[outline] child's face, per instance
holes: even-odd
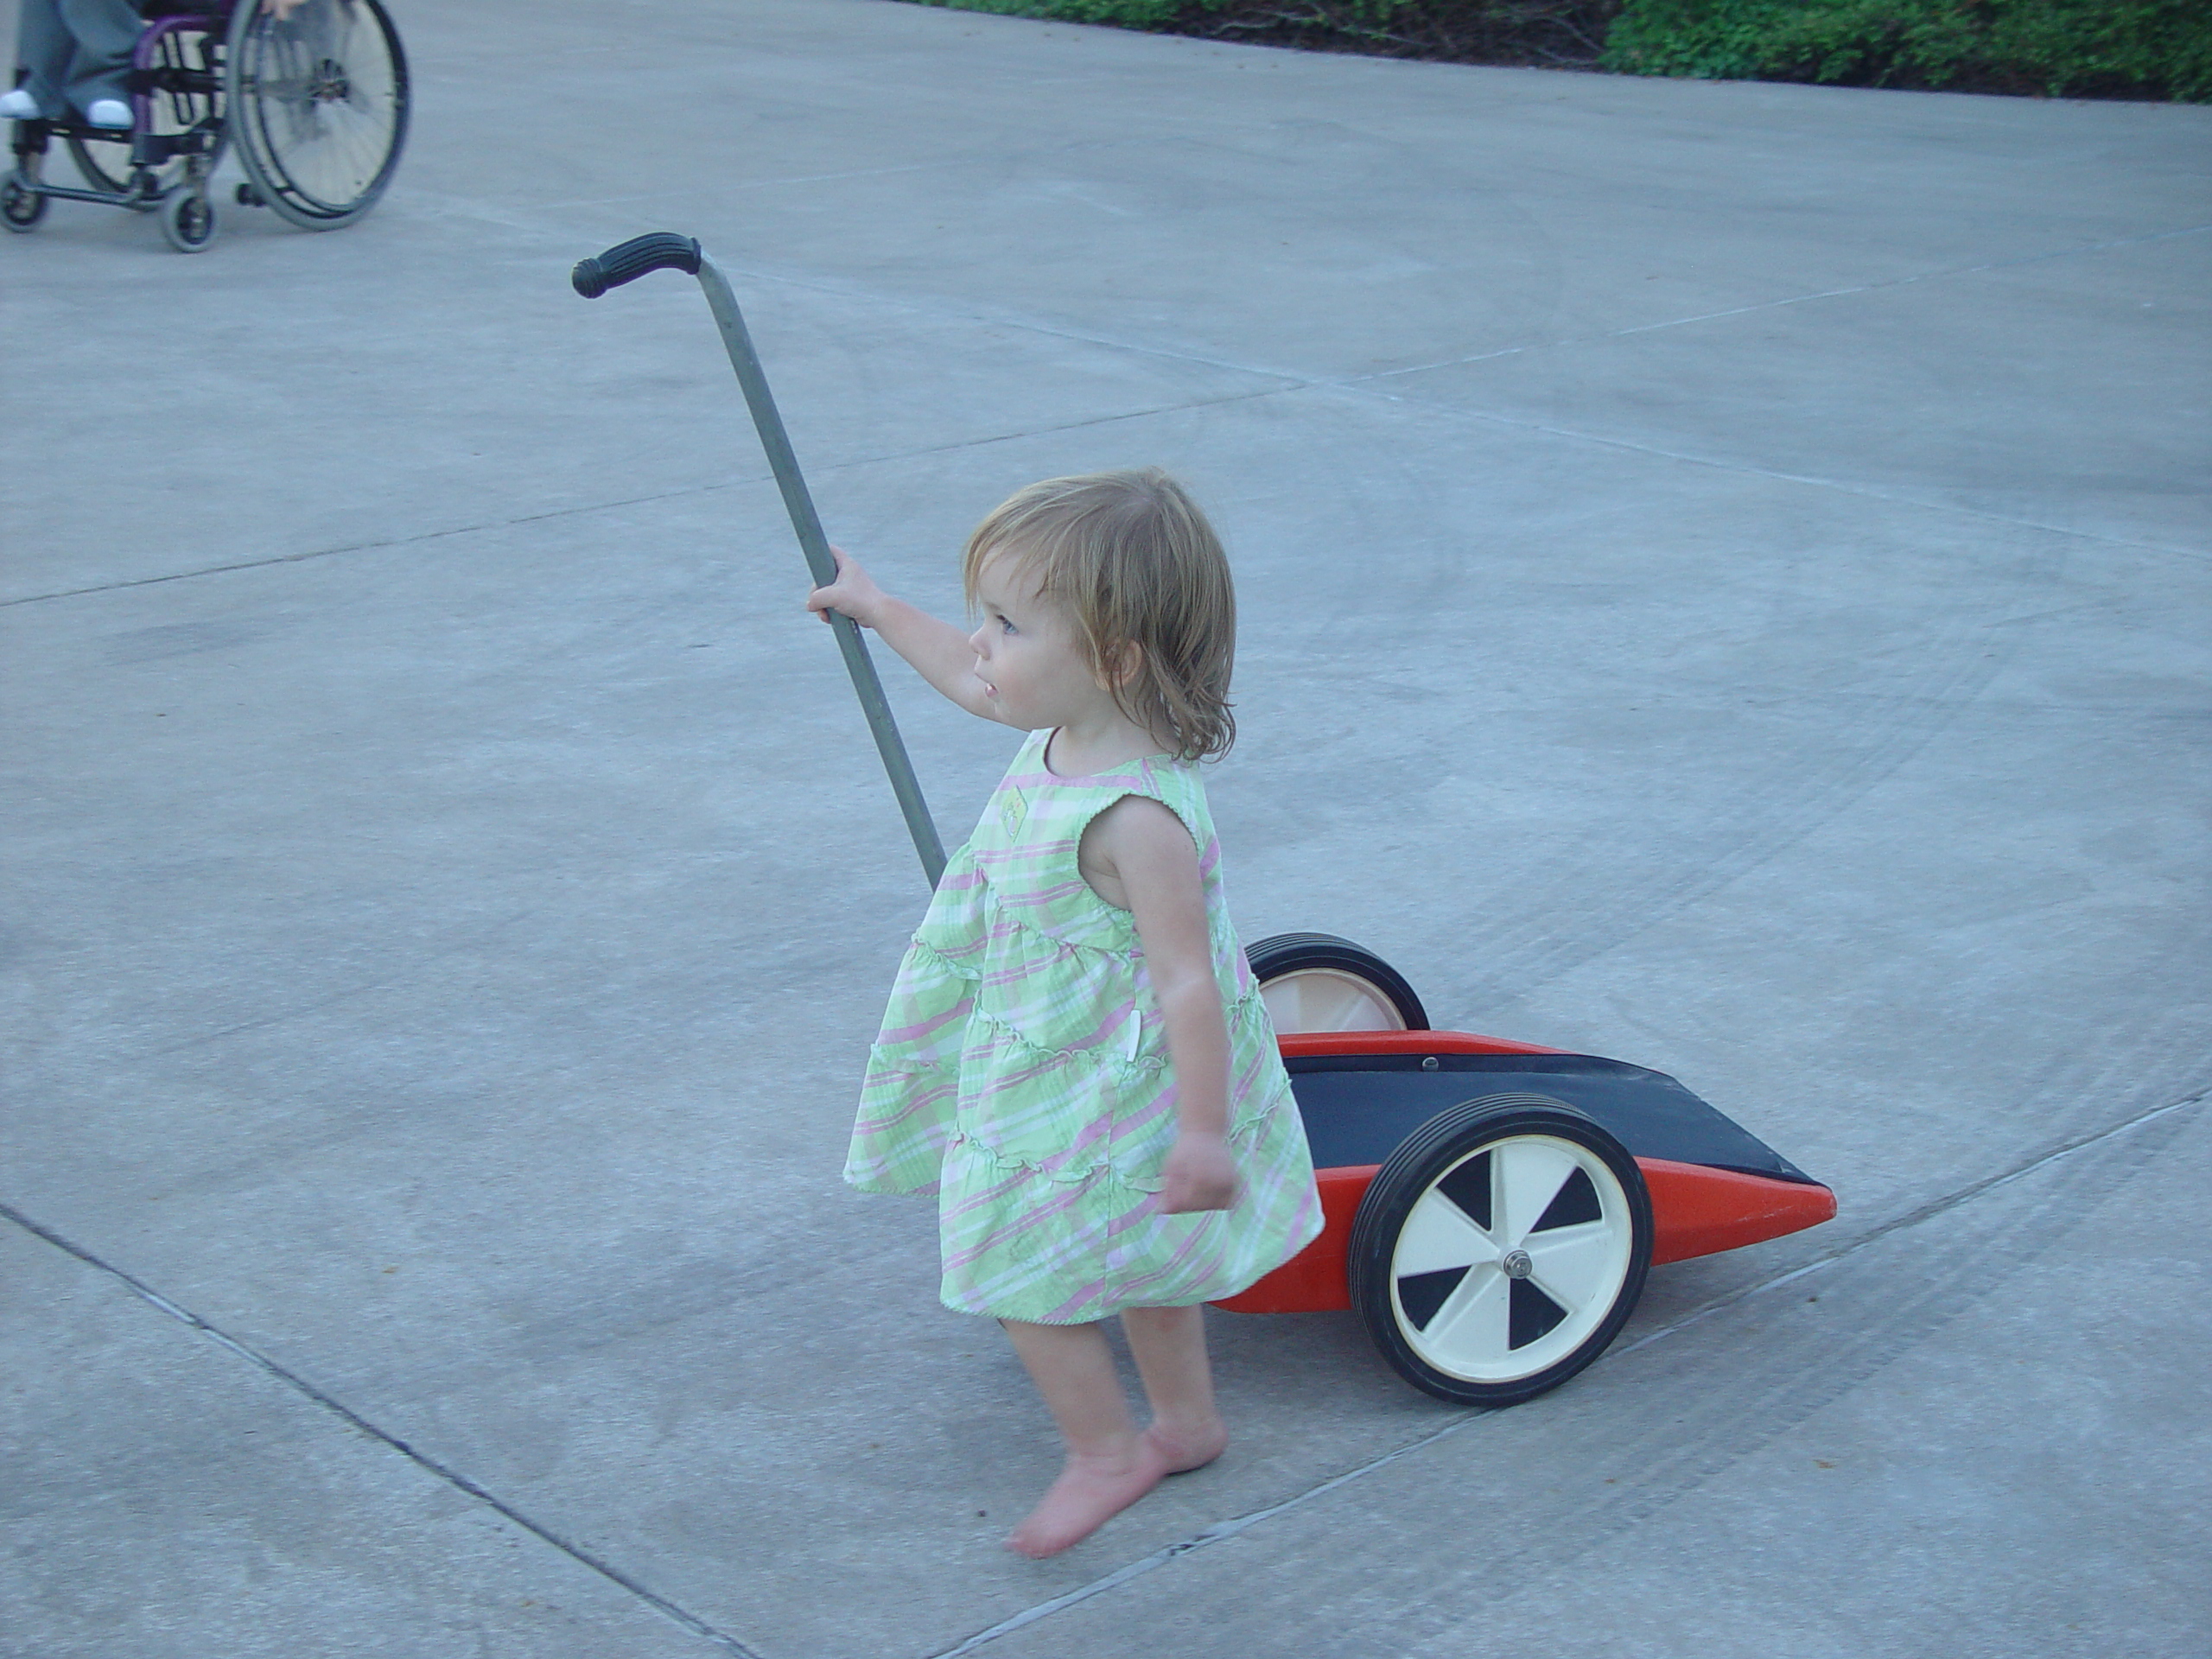
[[[1073,620],[1060,605],[1040,593],[1027,563],[1015,551],[993,555],[979,573],[976,589],[983,622],[969,638],[977,658],[975,671],[995,704],[1011,722],[1031,731],[1083,722],[1113,704],[1112,696],[1089,664]]]

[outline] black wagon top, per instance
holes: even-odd
[[[1285,1059],[1317,1168],[1379,1165],[1427,1121],[1455,1106],[1489,1095],[1522,1091],[1552,1097],[1585,1112],[1620,1141],[1632,1155],[1698,1165],[1807,1185],[1818,1184],[1787,1160],[1669,1075],[1618,1061],[1580,1054],[1407,1054],[1298,1055]]]

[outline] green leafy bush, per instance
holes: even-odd
[[[1625,73],[1777,79],[2073,96],[2134,96],[2203,101],[2212,98],[2212,7],[2203,0],[1629,0],[1607,39],[1600,67]]]

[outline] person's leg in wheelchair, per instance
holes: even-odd
[[[18,60],[27,74],[24,84],[0,99],[0,118],[65,120],[79,112],[92,125],[126,129],[133,122],[127,86],[132,52],[144,24],[132,0],[22,0],[18,29]]]

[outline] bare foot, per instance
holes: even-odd
[[[1225,1423],[1217,1416],[1208,1424],[1191,1429],[1170,1430],[1156,1421],[1142,1433],[1163,1461],[1165,1473],[1171,1476],[1205,1467],[1223,1454],[1229,1440]]]
[[[1141,1434],[1128,1452],[1116,1455],[1069,1454],[1061,1475],[1007,1541],[1009,1548],[1031,1559],[1042,1559],[1070,1548],[1148,1492],[1166,1472],[1160,1451]]]

